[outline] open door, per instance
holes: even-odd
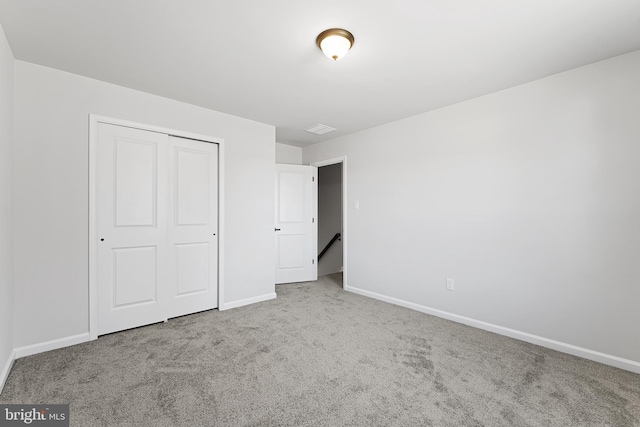
[[[276,164],[276,212],[275,237],[276,251],[276,284],[317,280],[317,168],[312,166]]]

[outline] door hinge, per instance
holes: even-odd
[[[312,223],[315,223],[315,218],[312,218]]]
[[[315,259],[312,259],[312,265],[316,264],[315,263]]]
[[[315,182],[315,177],[312,177],[312,182]]]

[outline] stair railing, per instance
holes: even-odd
[[[341,233],[336,233],[331,240],[324,248],[320,253],[318,256],[318,262],[322,257],[335,242],[336,241],[340,239],[341,235]]]

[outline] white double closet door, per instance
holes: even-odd
[[[217,307],[218,303],[218,145],[134,128],[98,123],[97,239],[98,249],[98,335],[104,334],[162,321],[170,318]]]

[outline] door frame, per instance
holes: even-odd
[[[310,166],[320,167],[338,164],[342,164],[342,234],[343,256],[343,289],[348,290],[348,266],[347,257],[348,253],[347,249],[348,241],[348,223],[347,218],[348,214],[347,193],[347,155],[314,162],[310,163]]]
[[[174,136],[218,144],[218,307],[224,306],[224,241],[225,237],[224,216],[224,169],[224,140],[220,138],[197,134],[190,132],[150,125],[124,120],[93,114],[89,114],[89,222],[88,226],[89,236],[88,242],[89,264],[88,286],[89,300],[89,339],[94,340],[98,338],[98,285],[97,258],[98,248],[97,209],[98,157],[97,153],[98,135],[98,124],[102,123],[161,133]]]

